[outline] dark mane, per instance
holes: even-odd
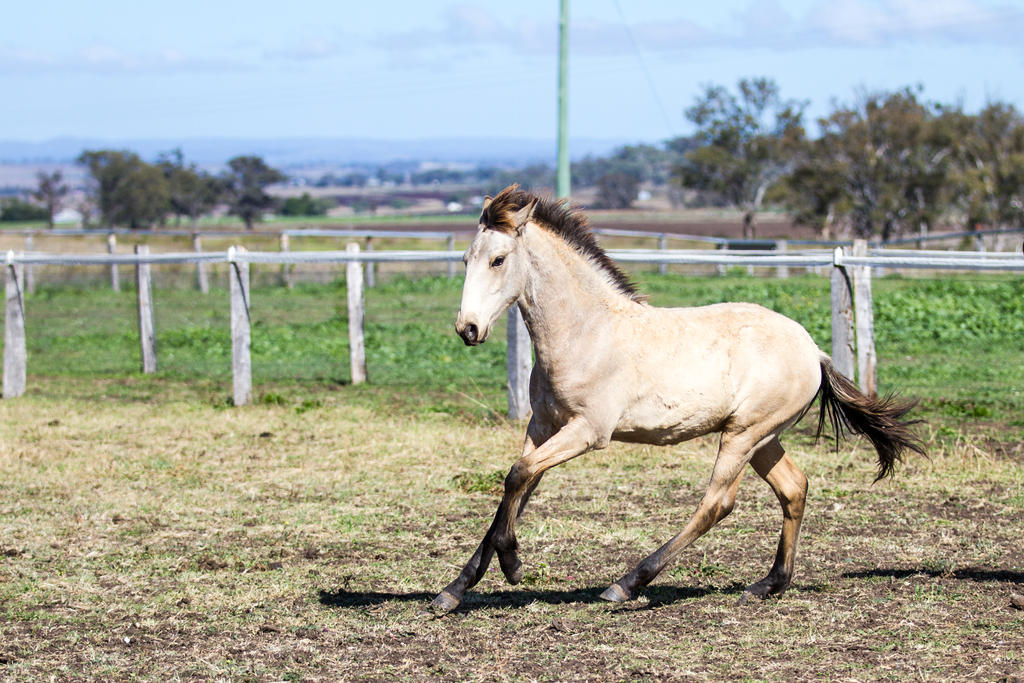
[[[633,301],[644,302],[647,298],[639,292],[627,276],[617,267],[597,241],[591,230],[587,217],[578,206],[571,206],[567,200],[557,200],[540,196],[518,189],[518,185],[511,185],[504,189],[485,205],[478,222],[486,228],[510,234],[518,228],[513,219],[517,211],[536,200],[536,205],[533,211],[533,220],[560,237],[584,257],[596,264],[609,275],[619,291]]]

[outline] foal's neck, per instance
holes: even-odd
[[[556,370],[557,361],[571,362],[575,353],[587,353],[590,340],[602,333],[603,326],[611,323],[616,314],[638,305],[618,290],[608,273],[589,261],[561,238],[542,228],[532,225],[523,235],[530,265],[526,288],[518,303],[530,333],[539,365],[549,370]]]

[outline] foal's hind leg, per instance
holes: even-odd
[[[606,600],[619,602],[631,599],[652,580],[684,549],[690,545],[732,510],[742,471],[749,458],[749,454],[762,437],[763,432],[757,433],[750,429],[737,434],[723,434],[717,458],[708,488],[695,513],[682,532],[678,534],[602,593],[601,597]]]
[[[752,597],[764,599],[772,595],[781,595],[789,586],[792,580],[798,537],[803,514],[807,487],[807,479],[786,454],[777,437],[757,450],[751,460],[752,467],[771,487],[781,504],[783,513],[783,525],[774,563],[767,576],[749,587],[739,601],[742,605]]]

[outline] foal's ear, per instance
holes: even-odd
[[[484,198],[482,205],[482,210],[486,210],[492,202],[494,198],[487,194]]]
[[[512,217],[512,224],[517,232],[520,232],[522,228],[532,217],[538,201],[537,198],[533,198],[529,203],[517,211]]]

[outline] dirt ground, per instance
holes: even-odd
[[[521,586],[507,586],[494,567],[458,610],[440,618],[427,609],[430,600],[456,573],[476,546],[498,501],[494,490],[518,446],[523,426],[471,411],[453,414],[416,412],[349,388],[321,396],[318,407],[299,410],[301,393],[246,409],[226,409],[183,385],[156,397],[131,383],[75,390],[37,378],[29,397],[0,403],[0,678],[7,680],[749,680],[935,680],[1021,681],[1024,668],[1024,612],[1011,602],[1024,588],[1024,475],[1019,464],[965,438],[945,442],[926,430],[931,458],[909,460],[894,480],[871,485],[874,463],[864,447],[853,442],[835,451],[799,430],[785,442],[812,482],[794,586],[780,599],[737,607],[743,588],[763,575],[772,561],[781,515],[771,492],[751,473],[742,485],[736,510],[664,572],[637,601],[615,606],[597,598],[603,589],[684,525],[704,489],[715,447],[713,439],[662,449],[618,446],[570,462],[547,475],[518,528],[526,575]]]

